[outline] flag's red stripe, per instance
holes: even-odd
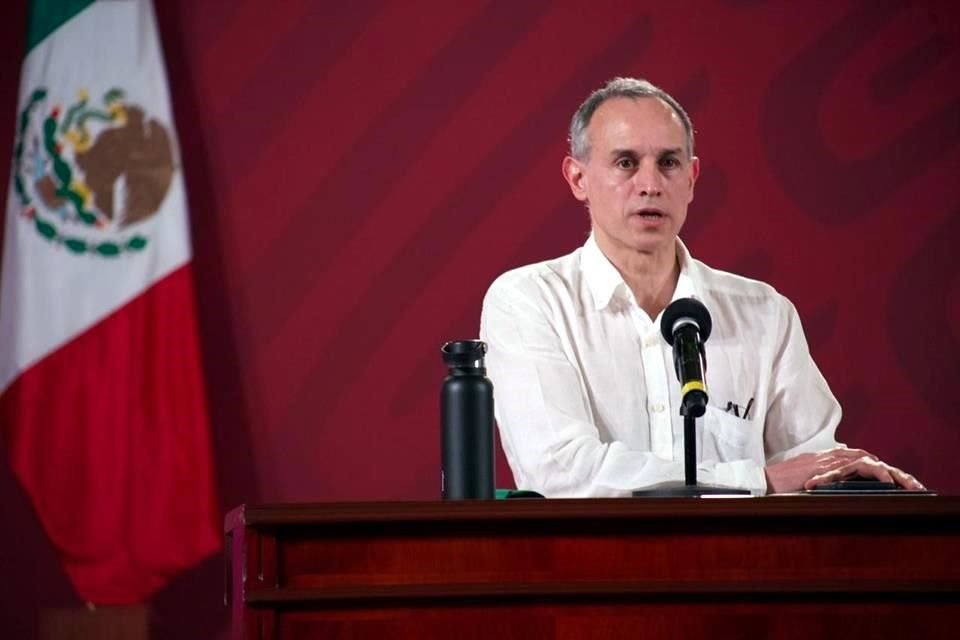
[[[0,424],[13,469],[33,501],[39,516],[61,555],[67,573],[83,599],[102,604],[142,601],[175,574],[219,548],[221,538],[212,470],[210,441],[202,379],[191,272],[188,264],[160,281],[132,301],[24,372],[0,398]],[[71,313],[66,301],[60,312]]]

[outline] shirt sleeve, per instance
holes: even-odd
[[[618,441],[602,442],[590,408],[586,386],[570,351],[566,350],[557,325],[563,319],[551,310],[549,301],[528,290],[530,283],[505,282],[502,278],[491,286],[484,300],[480,336],[488,344],[487,369],[494,386],[495,411],[505,453],[519,488],[535,490],[549,497],[625,496],[635,489],[667,481],[683,481],[683,461],[664,460],[647,451],[637,451]],[[762,494],[766,487],[762,467],[752,460],[729,462],[704,461],[697,469],[700,482],[745,487]]]
[[[792,303],[784,297],[781,315],[781,344],[774,354],[770,384],[770,399],[764,427],[764,441],[768,465],[778,463],[802,453],[820,451],[840,446],[835,439],[835,432],[842,416],[841,408],[811,356],[798,314]]]

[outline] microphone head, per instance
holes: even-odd
[[[706,342],[712,330],[712,321],[708,310],[702,303],[693,298],[681,298],[674,301],[664,310],[661,321],[661,332],[668,344],[673,345],[675,327],[679,321],[688,321],[694,323],[698,328],[701,342]]]

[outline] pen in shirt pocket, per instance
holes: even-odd
[[[740,406],[732,401],[727,403],[726,412],[731,413],[736,417],[741,418],[745,420],[749,419],[749,414],[755,399],[751,397],[744,408],[742,416],[740,413]]]

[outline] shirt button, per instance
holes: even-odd
[[[652,335],[647,337],[644,341],[644,347],[653,347],[659,344],[659,336]]]
[[[653,411],[659,413],[664,411],[665,407],[664,403],[660,402],[656,402],[652,407]]]

